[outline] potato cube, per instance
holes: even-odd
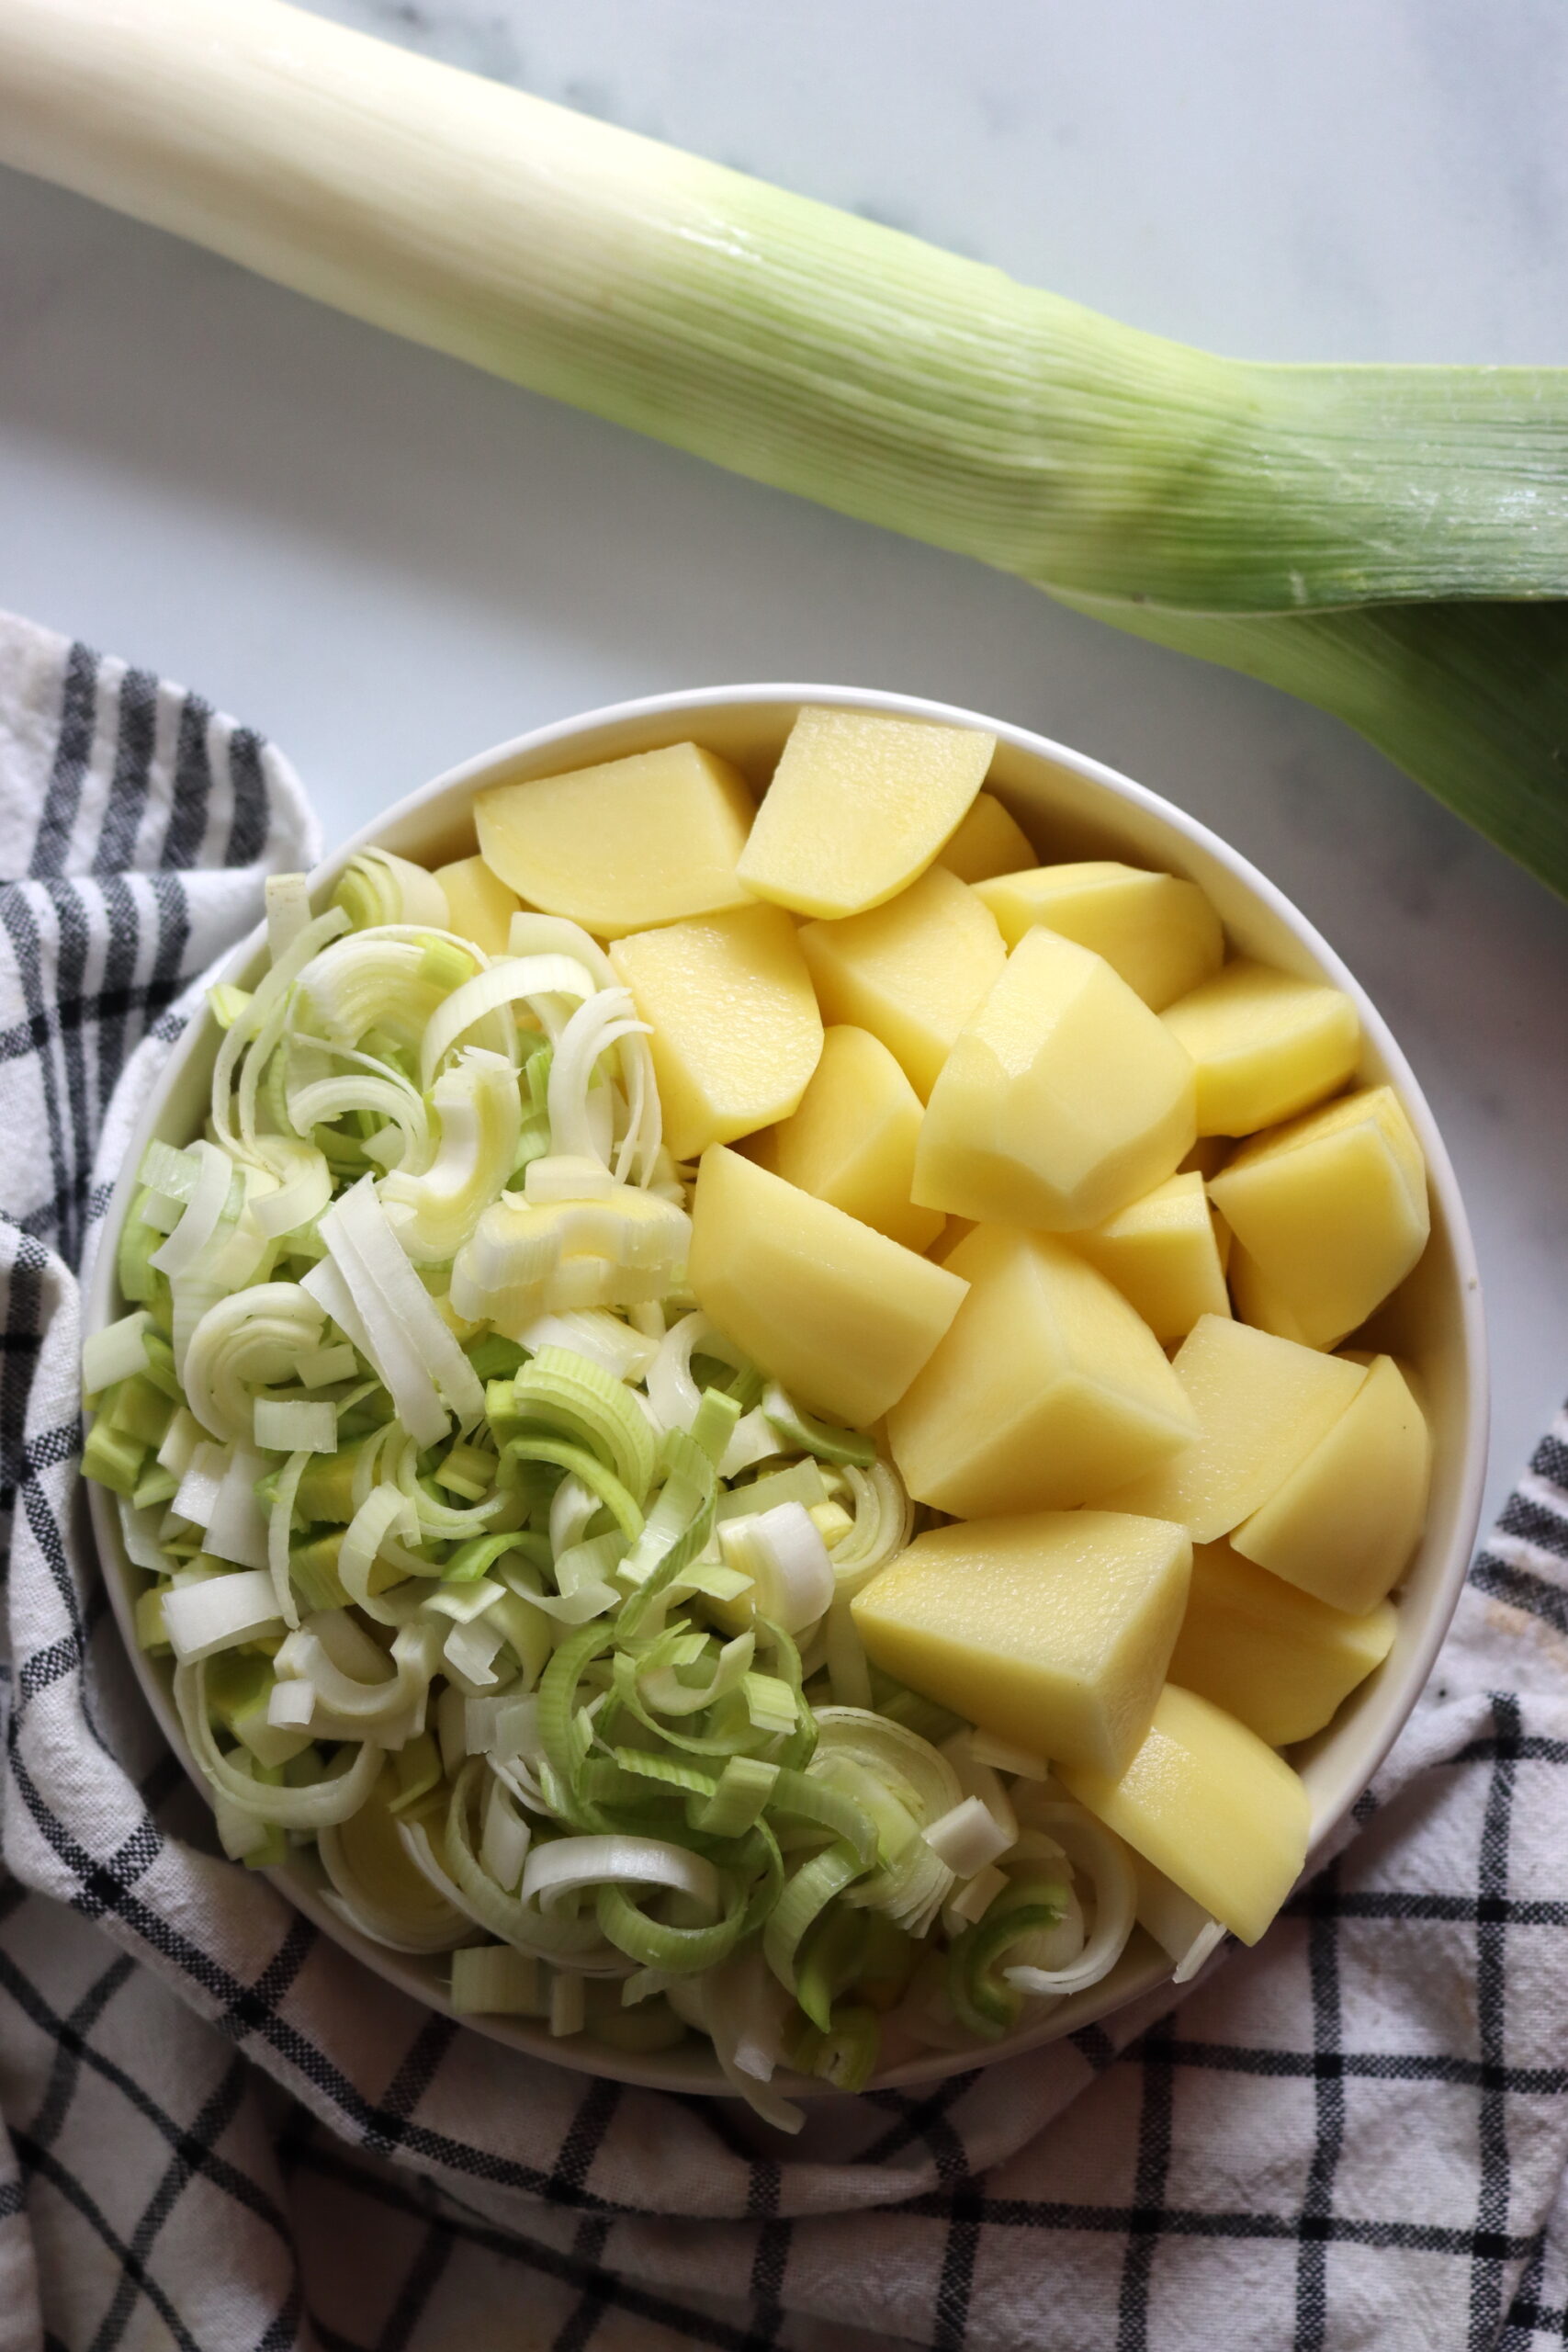
[[[1168,1008],[1162,1016],[1171,1034],[1186,1047],[1197,1068],[1197,1124],[1199,1135],[1243,1136],[1292,1116],[1336,1091],[1355,1071],[1359,1051],[1359,1023],[1352,1001],[1340,990],[1240,957]]]
[[[1196,1543],[1209,1543],[1230,1531],[1279,1488],[1345,1411],[1366,1376],[1363,1368],[1220,1317],[1205,1316],[1196,1323],[1171,1366],[1201,1427],[1199,1442],[1106,1498],[1112,1507],[1173,1520],[1188,1526]]]
[[[1245,1323],[1303,1345],[1314,1344],[1285,1295],[1279,1292],[1248,1254],[1232,1237],[1226,1261],[1226,1272],[1235,1314]]]
[[[1038,862],[1029,838],[1000,801],[988,792],[981,791],[940,854],[940,862],[964,882],[973,885],[996,876],[1016,872]]]
[[[673,921],[749,905],[752,897],[735,873],[755,810],[750,792],[739,770],[694,743],[685,742],[553,776],[494,786],[475,796],[474,809],[480,854],[500,879],[534,908],[570,918],[605,940]]]
[[[441,885],[448,910],[448,927],[460,936],[471,941],[491,956],[503,956],[507,952],[511,917],[522,910],[519,899],[478,854],[440,866],[434,872],[434,879]]]
[[[1346,1410],[1268,1500],[1235,1530],[1232,1544],[1243,1555],[1337,1610],[1359,1613],[1374,1610],[1406,1568],[1425,1521],[1431,1463],[1431,1441],[1424,1413],[1396,1362],[1386,1354],[1371,1360],[1364,1379]]]
[[[1074,1247],[1112,1282],[1163,1343],[1183,1338],[1201,1314],[1226,1316],[1231,1312],[1213,1216],[1200,1174],[1177,1174],[1099,1225],[1073,1237]]]
[[[1227,1164],[1235,1147],[1233,1139],[1222,1136],[1199,1135],[1190,1151],[1182,1159],[1179,1173],[1200,1172],[1206,1182]]]
[[[980,1227],[946,1257],[947,1270],[971,1285],[950,1329],[888,1420],[888,1437],[898,1466],[914,1498],[956,1516],[979,1517],[1077,1506],[1167,1461],[1191,1443],[1198,1425],[1179,1383],[1152,1334],[1111,1284],[1062,1241],[1010,1228]]]
[[[889,1049],[865,1031],[844,1024],[827,1029],[820,1059],[795,1114],[757,1139],[757,1148],[748,1154],[792,1183],[872,1226],[907,1247],[922,1252],[933,1242],[945,1222],[938,1213],[915,1206],[909,1197],[916,1146],[922,1114],[919,1101]]]
[[[721,1146],[704,1154],[693,1199],[688,1282],[701,1307],[722,1332],[805,1403],[859,1429],[874,1424],[900,1397],[951,1324],[966,1293],[964,1279],[894,1242],[873,1228]]]
[[[626,936],[613,944],[611,956],[615,974],[631,991],[639,1017],[651,1025],[649,1044],[663,1109],[665,1140],[677,1159],[695,1159],[707,1146],[773,1123],[795,1110],[822,1051],[822,1026],[794,925],[781,909],[757,906]]]
[[[825,1022],[863,1027],[888,1047],[924,1102],[961,1028],[1004,967],[1006,956],[996,922],[975,893],[941,865],[933,865],[906,890],[881,907],[836,922],[808,922],[798,934]]]
[[[960,1033],[933,1087],[917,1152],[913,1196],[921,1205],[974,1218],[1069,1231],[1097,1224],[1168,1178],[1194,1140],[1192,1072],[1187,1057],[1150,1011],[1101,957],[1048,930],[1026,933],[988,993]]]
[[[1291,1890],[1305,1860],[1310,1821],[1307,1793],[1296,1772],[1253,1732],[1204,1698],[1168,1682],[1156,1703],[1151,1726],[1134,1758],[1119,1777],[1064,1764],[1058,1773],[1069,1793],[1241,1939],[1251,1945],[1263,1934]]]
[[[1212,1195],[1259,1276],[1252,1318],[1273,1329],[1271,1316],[1284,1312],[1298,1335],[1313,1345],[1330,1347],[1359,1325],[1413,1268],[1426,1246],[1430,1224],[1424,1159],[1411,1125],[1393,1089],[1385,1085],[1359,1091],[1245,1143],[1211,1183]]]
[[[1113,1776],[1126,1767],[1148,1729],[1185,1605],[1191,1551],[1185,1529],[1146,1519],[1091,1510],[976,1521],[943,1526],[918,1535],[852,1602],[852,1615],[872,1663],[997,1736],[1043,1758],[1078,1763]]]
[[[1352,1615],[1320,1601],[1238,1555],[1230,1544],[1223,1542],[1196,1548],[1188,1607],[1168,1670],[1172,1680],[1224,1708],[1271,1747],[1280,1747],[1308,1737],[1330,1721],[1344,1700],[1387,1656],[1397,1628],[1397,1611],[1387,1600],[1365,1614]]]
[[[995,750],[995,736],[982,731],[843,709],[805,707],[799,713],[758,811],[737,871],[755,896],[817,918],[843,918],[884,903],[916,879],[940,853],[975,798]]]
[[[1042,865],[992,878],[977,886],[1010,949],[1037,923],[1100,955],[1152,1010],[1159,1012],[1219,970],[1224,956],[1224,935],[1218,917],[1197,885],[1167,874],[1145,871],[1110,860]]]

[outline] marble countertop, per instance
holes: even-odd
[[[381,336],[51,188],[0,172],[0,603],[191,683],[281,742],[313,789],[330,840],[457,758],[541,721],[637,693],[724,681],[817,678],[908,689],[998,713],[1078,746],[1168,795],[1240,845],[1319,923],[1384,1009],[1431,1097],[1467,1193],[1489,1300],[1495,1363],[1494,1504],[1568,1384],[1568,911],[1333,722],[1268,691],[1099,629],[1014,581],[794,502]],[[1258,9],[1252,0],[330,0],[341,18],[906,228],[1149,328],[1253,357],[1568,362],[1568,26],[1551,0],[1319,0],[1311,11]]]

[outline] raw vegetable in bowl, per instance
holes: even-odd
[[[1385,1654],[1427,1497],[1427,1424],[1394,1357],[1344,1345],[1412,1269],[1427,1240],[1425,1170],[1396,1095],[1359,1084],[1355,1011],[1338,991],[1235,957],[1194,885],[1108,863],[1042,865],[986,779],[985,734],[847,711],[803,711],[758,815],[737,771],[689,743],[479,795],[479,853],[432,871],[378,850],[355,857],[320,913],[299,876],[270,884],[265,974],[210,992],[219,1041],[204,1133],[150,1146],[118,1244],[124,1316],[86,1343],[87,1472],[118,1494],[143,1647],[168,1656],[180,1720],[232,1859],[267,1868],[312,1842],[341,1917],[392,1951],[447,1955],[455,2010],[547,2017],[551,2030],[647,2053],[705,2034],[729,2084],[776,2124],[800,2120],[773,2078],[789,2071],[853,2090],[898,2051],[984,2046],[1110,1975],[1138,1925],[1189,1974],[1224,1935],[1260,1936],[1302,1866],[1308,1804],[1282,1747],[1315,1733]]]

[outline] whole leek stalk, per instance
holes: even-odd
[[[0,158],[181,234],[337,308],[760,480],[1014,572],[1119,627],[1266,678],[1336,712],[1557,888],[1567,892],[1568,593],[1568,370],[1263,366],[1222,359],[1130,328],[892,231],[372,40],[272,0],[0,0]]]

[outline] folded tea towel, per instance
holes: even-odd
[[[976,2352],[1522,2351],[1568,2337],[1568,1419],[1547,1438],[1473,1574],[1435,1680],[1343,1845],[1255,1952],[1233,1952],[1177,2005],[1171,1988],[1073,2040],[923,2092],[820,2102],[797,2142],[776,2141],[730,2105],[611,2086],[511,2052],[412,2004],[319,1935],[265,1880],[229,1864],[140,1699],[103,1593],[78,1485],[78,1285],[136,1110],[199,995],[188,982],[260,913],[264,873],[310,862],[316,833],[297,780],[276,752],[185,692],[13,620],[0,635],[0,1467],[12,1535],[0,1798],[0,2346],[197,2352],[449,2352],[454,2346],[864,2352],[901,2344]]]

